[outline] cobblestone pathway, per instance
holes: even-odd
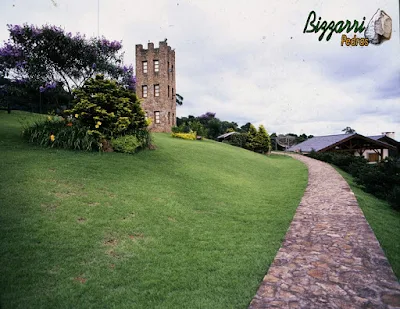
[[[309,179],[307,188],[288,231],[282,246],[278,252],[269,270],[248,309],[274,308],[287,309],[303,308],[308,309],[329,309],[333,308],[348,309],[358,308],[385,309],[400,308],[400,286],[373,232],[359,207],[356,199],[345,180],[328,164],[299,155],[290,155],[308,165]]]

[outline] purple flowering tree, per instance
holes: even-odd
[[[121,84],[134,91],[136,82],[133,72],[133,67],[122,66],[123,56],[120,52],[122,46],[120,41],[110,41],[104,38],[88,38],[78,33],[74,35],[70,32],[66,32],[61,28],[54,26],[46,25],[39,27],[32,25],[25,24],[21,25],[8,25],[8,30],[11,38],[0,46],[0,76],[11,80],[28,82],[41,93],[52,91],[61,86],[72,97],[74,88],[79,88],[90,78],[98,74],[103,74],[107,77],[114,78]]]

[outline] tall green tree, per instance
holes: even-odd
[[[247,134],[247,138],[245,146],[246,149],[253,151],[255,151],[255,149],[257,149],[258,140],[257,142],[257,130],[253,124],[250,124],[248,133]]]
[[[266,153],[270,152],[271,148],[271,141],[270,137],[265,128],[263,125],[260,125],[258,130],[256,139],[257,143],[255,151],[258,152],[262,153]]]

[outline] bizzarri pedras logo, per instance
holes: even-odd
[[[390,39],[392,31],[392,20],[386,12],[380,9],[379,8],[365,27],[366,17],[363,17],[361,21],[354,19],[354,21],[346,20],[347,21],[340,20],[336,22],[334,21],[327,22],[320,17],[317,20],[317,15],[315,11],[311,11],[308,16],[303,32],[304,33],[320,33],[318,40],[322,41],[327,34],[326,41],[329,41],[334,33],[341,34],[340,41],[341,46],[368,46],[369,44],[380,45],[381,43]],[[350,32],[354,33],[353,37],[347,36]],[[357,33],[359,33],[359,37],[357,37]],[[346,35],[341,33],[346,32]]]

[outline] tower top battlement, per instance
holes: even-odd
[[[161,50],[166,50],[169,52],[173,52],[174,54],[174,50],[171,49],[171,46],[168,46],[168,45],[165,39],[165,41],[160,41],[159,43],[159,47],[154,47],[154,43],[153,42],[149,42],[146,50],[143,46],[142,44],[137,44],[136,47],[136,52],[147,53],[145,52],[152,51],[157,52]]]

